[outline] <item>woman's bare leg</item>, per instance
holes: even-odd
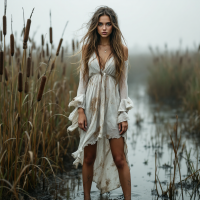
[[[96,151],[97,143],[93,145],[89,145],[84,148],[84,158],[82,170],[83,185],[84,191],[84,200],[90,200],[90,194],[91,186],[93,178],[93,167],[96,156]]]
[[[124,139],[125,138],[121,137],[118,139],[114,138],[109,140],[112,154],[113,156],[114,161],[118,170],[120,182],[122,187],[123,192],[125,200],[131,200],[131,185],[130,170],[128,165],[126,161],[126,158],[124,152]]]

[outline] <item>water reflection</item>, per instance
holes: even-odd
[[[155,104],[149,99],[144,85],[133,84],[129,86],[129,95],[134,103],[134,108],[128,112],[130,117],[128,135],[128,146],[129,150],[128,155],[131,168],[132,194],[132,199],[143,200],[158,199],[155,186],[155,151],[157,155],[157,174],[163,190],[166,191],[169,186],[170,181],[173,179],[174,167],[173,163],[174,157],[174,152],[169,135],[176,121],[176,114],[179,118],[178,134],[181,135],[180,145],[178,157],[181,170],[182,179],[186,178],[193,170],[190,165],[188,159],[191,159],[197,168],[199,160],[196,159],[198,150],[196,152],[196,143],[193,137],[185,132],[184,133],[182,125],[187,118],[183,113],[181,107],[164,105],[162,106]],[[58,174],[58,178],[49,177],[49,184],[45,191],[42,190],[42,186],[31,194],[39,199],[55,199],[55,198],[64,200],[73,199],[79,200],[83,199],[83,194],[81,168],[77,170],[73,169],[69,170],[69,166],[63,174]],[[92,183],[91,196],[92,200],[123,199],[122,190],[119,188],[105,195],[100,195],[95,183]],[[188,182],[183,183],[184,199],[189,200],[194,188],[195,183]],[[179,183],[176,187],[174,199],[181,199],[181,188]],[[180,181],[178,168],[176,168],[175,184]],[[193,199],[199,199],[199,192],[197,191],[193,197]],[[160,186],[158,184],[158,192],[161,194]],[[184,149],[188,150],[186,154]]]

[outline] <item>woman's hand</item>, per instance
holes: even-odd
[[[120,134],[124,134],[126,132],[128,128],[128,122],[126,121],[122,121],[124,122],[119,123],[118,128],[119,126],[119,131],[121,131]]]
[[[86,116],[84,112],[83,108],[78,108],[79,117],[78,118],[78,125],[82,130],[86,131],[87,127],[87,121]]]

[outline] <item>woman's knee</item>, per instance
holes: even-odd
[[[95,161],[96,155],[94,154],[88,154],[84,156],[84,163],[87,165],[93,165]]]
[[[113,157],[115,164],[119,170],[120,169],[123,168],[126,163],[126,160],[124,155],[114,155]]]

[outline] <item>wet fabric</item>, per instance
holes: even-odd
[[[119,134],[118,123],[129,120],[128,111],[133,108],[133,102],[128,96],[128,87],[127,83],[128,71],[128,60],[124,62],[124,72],[125,72],[117,86],[115,88],[115,66],[114,57],[112,57],[107,61],[103,70],[100,67],[95,53],[93,53],[88,64],[89,72],[86,76],[84,82],[83,75],[83,65],[81,65],[79,84],[77,92],[77,96],[73,98],[71,102],[70,101],[68,107],[75,106],[74,110],[69,114],[69,120],[72,121],[72,125],[67,128],[67,131],[70,132],[78,128],[80,139],[79,145],[77,151],[71,154],[75,159],[74,164],[77,168],[79,163],[83,164],[84,156],[84,147],[97,142],[96,159],[94,165],[94,170],[93,181],[97,183],[97,187],[102,193],[108,192],[121,186],[117,168],[114,162],[110,148],[109,139],[124,137],[124,151],[128,165],[129,165],[128,159],[127,136],[127,131],[122,135]],[[78,107],[83,107],[87,120],[87,129],[85,131],[78,127]]]

